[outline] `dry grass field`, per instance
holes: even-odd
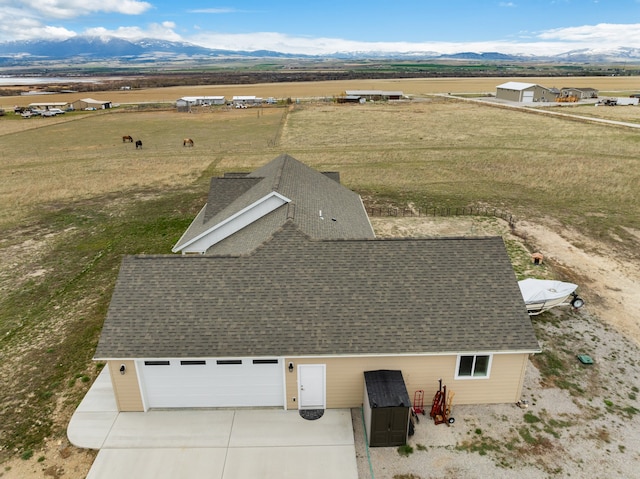
[[[69,418],[97,370],[91,359],[122,255],[140,252],[167,253],[206,199],[209,178],[227,171],[251,171],[284,151],[318,170],[339,170],[344,185],[362,194],[367,204],[424,207],[486,206],[508,211],[533,232],[538,224],[552,225],[556,231],[571,231],[582,249],[600,254],[603,250],[636,265],[640,254],[640,166],[637,153],[640,140],[639,131],[620,126],[595,124],[523,110],[512,110],[431,94],[435,93],[493,91],[497,80],[364,82],[315,85],[270,85],[187,89],[141,92],[100,92],[90,96],[118,102],[171,101],[188,94],[251,94],[283,97],[335,95],[347,88],[399,89],[420,97],[408,102],[343,105],[309,100],[289,106],[240,110],[221,108],[190,114],[167,110],[114,109],[106,112],[78,112],[58,118],[0,118],[0,376],[3,386],[0,391],[0,462],[41,453],[45,465],[54,462]],[[605,77],[584,80],[571,78],[571,85],[593,86],[602,90],[631,90],[633,81]],[[143,141],[142,150],[121,141],[124,134]],[[194,148],[182,147],[184,137],[194,138]],[[549,84],[544,78],[529,81]]]
[[[231,170],[251,170],[284,151],[321,170],[340,170],[344,183],[375,203],[429,207],[459,207],[485,205],[509,211],[518,217],[533,219],[551,216],[599,238],[631,238],[627,228],[640,229],[638,148],[640,135],[630,128],[588,123],[436,96],[407,102],[348,105],[320,102],[305,102],[291,106],[248,109],[214,108],[205,113],[178,113],[173,110],[141,111],[117,109],[107,112],[78,112],[62,118],[2,119],[3,130],[0,169],[0,226],[13,227],[45,205],[144,188],[158,188],[191,184],[195,179]],[[574,107],[562,112],[592,110],[634,112],[635,107]],[[124,134],[143,141],[142,150],[121,141]],[[181,144],[184,137],[194,138],[195,148],[186,148]]]
[[[634,123],[640,123],[640,106],[618,106],[612,107],[588,105],[575,105],[566,106],[566,105],[561,108],[555,107],[549,107],[559,111],[569,114],[618,121]]]
[[[33,209],[52,202],[69,201],[112,192],[120,192],[136,188],[160,188],[164,186],[189,183],[230,155],[248,166],[261,162],[275,154],[275,150],[269,152],[269,143],[278,132],[284,109],[264,109],[260,110],[219,110],[216,114],[200,115],[162,111],[145,113],[129,113],[117,110],[104,114],[87,113],[67,114],[65,119],[36,118],[6,122],[22,126],[22,130],[3,135],[2,159],[0,163],[0,201],[0,225],[8,226],[22,220]],[[121,141],[124,134],[143,141],[142,149],[136,149],[134,144]],[[185,136],[194,139],[194,148],[182,147]]]

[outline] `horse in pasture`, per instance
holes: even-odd
[[[190,138],[185,138],[183,141],[183,146],[188,146],[193,147],[194,145],[194,141]]]
[[[135,143],[135,145],[136,149],[140,148],[141,150],[142,146],[142,142],[141,140],[137,140]]]
[[[132,137],[128,135],[126,135],[122,137],[123,144],[124,142],[128,142],[132,143],[134,141]]]

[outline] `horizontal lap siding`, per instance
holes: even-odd
[[[521,397],[524,374],[528,361],[529,354],[511,354],[507,355],[494,355],[492,361],[490,379],[469,379],[446,382],[447,387],[455,392],[454,404],[484,404],[517,402]]]
[[[136,369],[135,362],[130,360],[124,361],[108,361],[108,365],[117,405],[119,411],[142,411],[144,410]],[[124,363],[126,370],[124,375],[119,372],[120,368]]]
[[[424,404],[428,408],[438,387],[439,378],[455,394],[454,403],[462,404],[503,403],[515,402],[520,398],[524,371],[527,363],[528,354],[493,355],[491,375],[490,379],[454,380],[457,356],[368,357],[364,358],[311,358],[297,359],[287,358],[285,364],[326,364],[326,388],[327,408],[340,408],[361,407],[364,388],[364,371],[385,369],[402,371],[408,394],[413,402],[415,390],[424,390]],[[287,409],[297,409],[297,367],[292,373],[286,372]]]

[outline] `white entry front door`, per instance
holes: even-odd
[[[325,375],[326,364],[302,364],[298,366],[298,385],[299,409],[325,409],[325,403],[326,399],[325,390],[325,384],[326,380]]]

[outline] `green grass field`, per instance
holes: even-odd
[[[284,152],[317,169],[340,171],[344,185],[360,193],[368,204],[454,207],[487,206],[511,212],[518,219],[551,219],[627,252],[630,259],[638,259],[637,233],[640,229],[639,160],[640,132],[626,127],[603,125],[446,99],[428,99],[409,103],[350,105],[304,103],[287,108],[234,110],[216,109],[208,113],[184,114],[172,110],[70,115],[63,119],[0,119],[2,145],[0,160],[0,348],[1,409],[0,460],[41,447],[45,437],[63,437],[68,419],[99,369],[91,360],[123,254],[168,252],[206,200],[209,178],[227,171],[250,171]],[[144,141],[141,151],[121,139],[124,134]],[[194,138],[194,148],[182,147],[184,137]]]

